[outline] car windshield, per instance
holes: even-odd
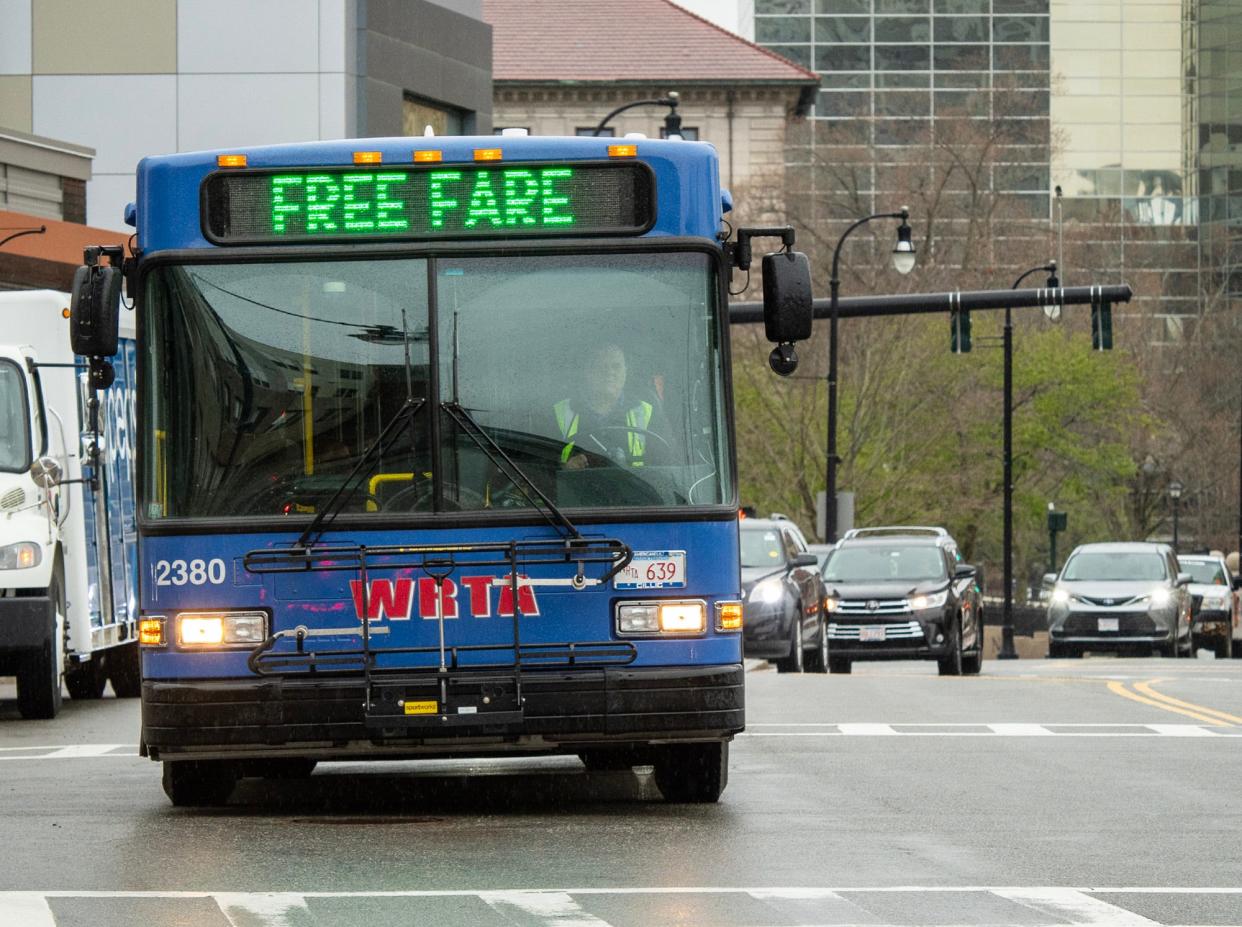
[[[223,263],[159,267],[150,274],[146,301],[146,391],[143,511],[148,518],[309,515],[320,510],[358,464],[353,493],[339,510],[355,514],[532,508],[530,488],[499,465],[491,441],[561,508],[663,507],[725,503],[733,493],[725,423],[721,337],[711,260],[703,253],[581,254],[566,256],[397,258],[384,260]],[[381,432],[396,421],[394,440],[376,444]]]
[[[22,372],[14,362],[0,360],[0,471],[19,472],[26,470],[30,465],[31,453],[29,427],[27,419],[26,392]]]
[[[1159,580],[1168,579],[1164,556],[1154,552],[1116,551],[1087,551],[1074,554],[1066,565],[1061,579],[1068,581],[1138,581]]]
[[[784,554],[779,532],[773,529],[743,526],[740,532],[741,567],[778,567],[784,563]]]
[[[1179,566],[1182,571],[1190,574],[1194,583],[1220,585],[1229,585],[1229,580],[1223,567],[1217,560],[1193,560],[1179,559]]]
[[[947,577],[944,558],[938,547],[926,545],[899,545],[895,544],[840,548],[831,554],[822,572],[827,582],[853,582],[918,581],[941,580]]]

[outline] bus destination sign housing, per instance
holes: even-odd
[[[219,245],[301,243],[367,239],[384,240],[465,239],[496,237],[566,237],[643,234],[655,221],[655,184],[651,169],[641,162],[582,162],[464,164],[442,163],[425,167],[340,166],[312,168],[216,171],[203,180],[201,202],[203,231],[208,240]]]

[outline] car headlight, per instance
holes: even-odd
[[[782,580],[773,578],[758,583],[751,591],[748,597],[749,601],[760,604],[773,604],[780,601],[785,596],[785,589]]]
[[[836,612],[840,608],[841,602],[839,598],[829,596],[824,599],[824,608],[825,612],[830,613]]]
[[[918,595],[909,599],[909,604],[912,610],[916,611],[943,607],[947,601],[948,595],[948,591],[946,590],[941,592],[927,595]]]
[[[1067,590],[1058,587],[1053,590],[1050,600],[1054,605],[1064,605],[1069,603],[1070,595]]]
[[[681,601],[624,602],[617,605],[617,632],[624,634],[703,633],[706,626],[706,604],[701,600]]]
[[[21,542],[0,547],[0,569],[25,569],[38,566],[42,558],[42,550],[40,544],[33,542]]]
[[[177,632],[176,639],[179,645],[187,647],[203,647],[241,645],[257,645],[266,639],[266,614],[259,612],[210,613],[206,612],[186,612],[177,615]]]
[[[1171,593],[1166,587],[1158,587],[1153,589],[1149,596],[1151,605],[1158,608],[1168,605],[1171,600]]]
[[[1203,608],[1218,610],[1224,610],[1229,608],[1229,598],[1226,596],[1218,596],[1216,597],[1204,597],[1202,604]]]

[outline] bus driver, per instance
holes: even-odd
[[[655,409],[654,403],[626,394],[627,366],[625,353],[616,343],[605,343],[595,347],[585,356],[580,393],[576,397],[560,399],[553,408],[557,433],[563,442],[559,460],[567,469],[580,469],[593,465],[591,457],[601,457],[633,467],[642,467],[648,458],[650,438],[654,436],[662,444],[659,434],[653,435],[651,424]]]

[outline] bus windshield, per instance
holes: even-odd
[[[21,472],[27,469],[31,462],[30,430],[27,415],[27,400],[23,374],[16,364],[7,360],[0,360],[0,471]]]
[[[143,512],[149,518],[309,515],[320,510],[357,467],[352,490],[339,511],[360,514],[532,508],[532,484],[562,508],[601,508],[726,504],[731,493],[723,399],[721,338],[713,263],[704,253],[627,253],[491,257],[403,257],[381,260],[218,263],[157,267],[148,277],[143,309],[146,341]]]

